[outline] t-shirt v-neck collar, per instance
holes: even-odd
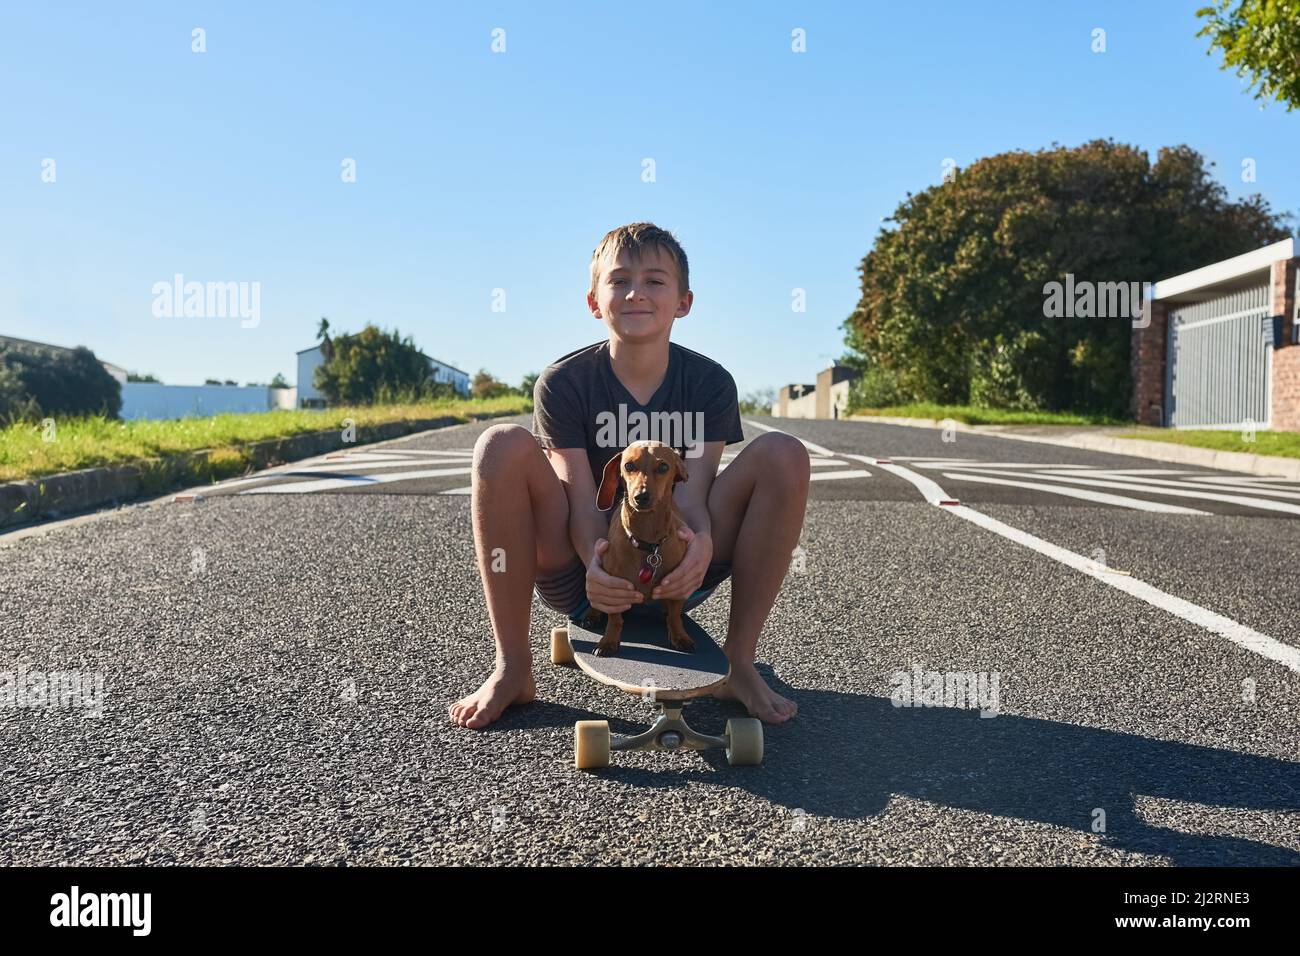
[[[669,347],[669,362],[662,382],[646,403],[639,402],[636,398],[619,379],[612,365],[612,358],[607,342],[603,347],[603,364],[614,386],[618,389],[629,399],[631,404],[642,409],[651,407],[670,389],[673,370],[676,362],[676,350],[670,342]]]

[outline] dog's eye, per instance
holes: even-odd
[[[668,464],[665,462],[660,462],[656,471],[661,474],[668,472]]]
[[[634,471],[636,470],[633,462],[629,461],[624,464],[624,470],[630,472]]]

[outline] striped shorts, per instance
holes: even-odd
[[[590,609],[585,587],[586,565],[575,557],[569,568],[551,577],[539,578],[535,584],[535,592],[542,603],[552,610],[566,615],[573,621],[580,621]],[[726,563],[711,563],[708,568],[699,588],[685,601],[684,610],[689,610],[704,602],[713,592],[720,583],[731,575],[731,565]],[[645,606],[656,607],[659,602],[650,600]]]

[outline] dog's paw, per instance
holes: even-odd
[[[670,634],[670,641],[677,650],[684,652],[693,652],[695,648],[695,643],[693,639],[686,635],[678,636]]]

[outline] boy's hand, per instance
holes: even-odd
[[[600,557],[609,549],[609,541],[605,538],[599,538],[595,543],[592,557],[587,567],[586,590],[588,601],[593,608],[606,613],[620,613],[629,609],[633,603],[641,603],[644,597],[628,580],[610,575],[603,570]]]
[[[700,587],[713,556],[713,544],[710,534],[697,534],[684,525],[677,534],[687,542],[687,549],[681,563],[663,578],[652,592],[652,600],[683,600],[690,597]]]

